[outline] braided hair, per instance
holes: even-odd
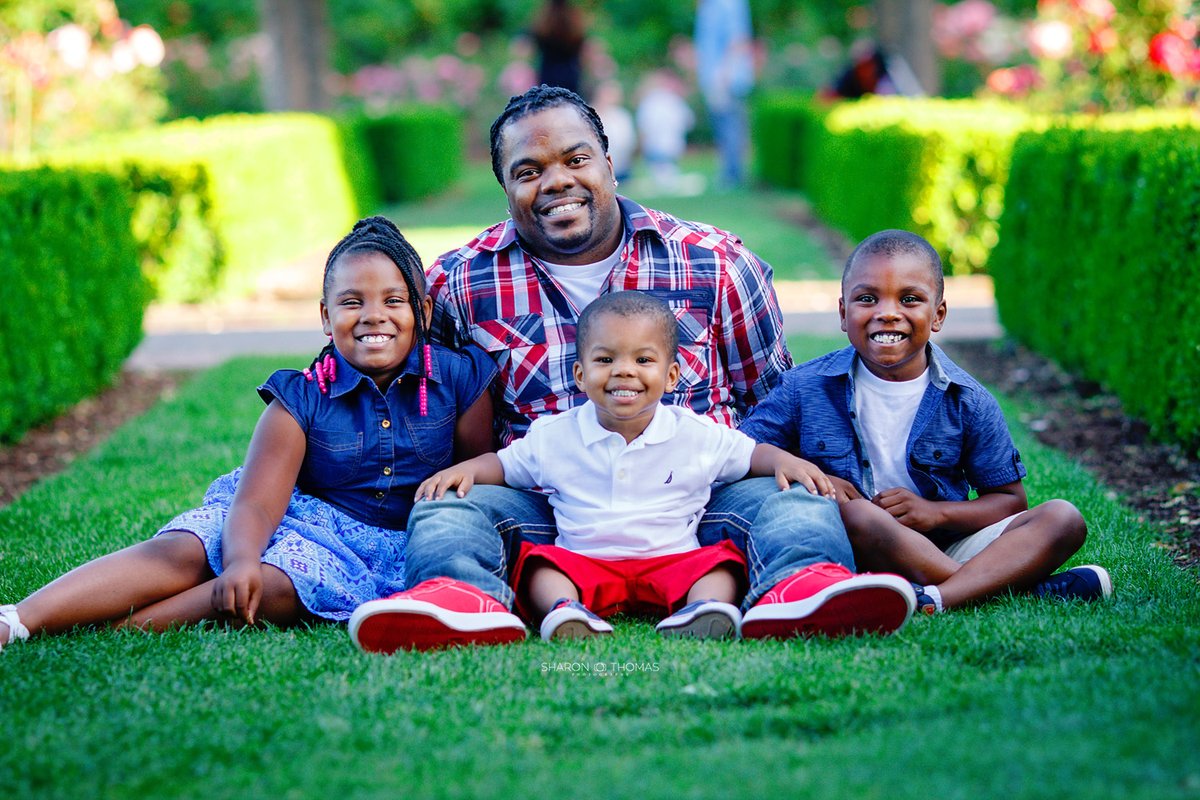
[[[565,88],[543,84],[529,89],[523,95],[511,96],[505,108],[492,124],[490,130],[490,151],[493,173],[503,187],[503,168],[501,164],[500,139],[503,128],[507,125],[537,112],[564,105],[574,106],[591,127],[601,145],[603,153],[608,154],[609,144],[599,114],[576,93]]]
[[[424,268],[418,254],[393,222],[385,217],[377,215],[357,221],[349,233],[338,242],[330,252],[324,268],[322,295],[326,300],[331,287],[334,265],[342,256],[360,252],[378,252],[386,256],[396,265],[404,280],[408,291],[408,301],[413,313],[417,340],[421,348],[420,415],[427,415],[427,381],[430,371],[430,334],[423,314],[423,303],[426,288]],[[336,380],[334,346],[332,340],[318,354],[310,370],[303,371],[310,382],[315,378],[322,392],[326,391],[326,378],[331,381]]]

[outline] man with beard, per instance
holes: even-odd
[[[662,299],[671,309],[678,323],[680,378],[663,402],[683,405],[733,428],[791,366],[770,268],[731,234],[700,223],[682,221],[618,196],[603,126],[596,112],[572,91],[542,85],[512,99],[491,127],[492,170],[506,194],[510,218],[436,261],[429,272],[433,338],[450,345],[483,347],[500,369],[495,388],[498,444],[507,445],[524,434],[533,419],[583,404],[587,397],[573,376],[577,319],[589,302],[612,291],[638,290]],[[550,544],[555,540],[554,514],[545,493],[479,484],[466,493],[418,502],[408,520],[407,592],[362,605],[351,622],[351,635],[362,649],[386,652],[461,644],[489,644],[525,638],[524,625],[511,612],[514,596],[507,578],[522,541]],[[897,630],[907,619],[916,601],[907,583],[851,573],[853,558],[836,503],[800,488],[780,492],[772,478],[752,478],[716,487],[694,534],[702,546],[730,538],[747,556],[750,586],[742,605],[755,636],[785,636]],[[454,419],[418,423],[445,426],[449,437]]]

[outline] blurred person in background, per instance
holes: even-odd
[[[581,55],[585,44],[587,22],[583,12],[568,0],[546,0],[533,22],[532,33],[538,52],[538,83],[565,88],[578,94],[582,94],[582,72]]]
[[[638,137],[633,114],[623,105],[623,89],[617,81],[609,79],[596,88],[594,107],[600,118],[609,141],[609,155],[613,164],[614,177],[619,181],[626,181],[630,177],[638,141]]]
[[[682,81],[669,70],[662,68],[649,74],[643,82],[636,113],[638,133],[642,156],[649,170],[650,177],[658,189],[671,190],[679,182],[679,161],[686,149],[688,132],[694,127],[695,119],[694,113],[684,98]]]
[[[745,153],[748,142],[748,127],[746,99],[754,84],[754,65],[749,0],[698,0],[695,29],[695,43],[698,83],[712,122],[719,156],[718,186],[724,188],[737,187],[743,183]]]

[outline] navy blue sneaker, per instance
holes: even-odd
[[[561,597],[543,620],[540,627],[540,633],[543,640],[584,638],[590,636],[611,634],[614,630],[611,626],[580,602]]]
[[[1087,565],[1070,569],[1053,575],[1034,586],[1033,594],[1040,597],[1067,599],[1096,600],[1110,597],[1112,593],[1112,583],[1108,572],[1102,567],[1094,565]]]
[[[915,612],[921,614],[933,616],[938,611],[936,601],[925,591],[925,587],[915,583],[911,583],[916,597],[916,605]]]

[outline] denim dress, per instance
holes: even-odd
[[[459,353],[436,345],[431,348],[426,416],[419,414],[420,357],[415,347],[398,377],[384,392],[337,353],[337,379],[324,395],[297,370],[278,370],[258,390],[265,403],[277,402],[294,417],[306,435],[306,453],[285,514],[262,556],[262,562],[276,567],[290,577],[301,603],[314,615],[344,622],[359,604],[405,589],[405,528],[418,484],[435,472],[452,464],[455,421],[487,390],[495,374],[495,365],[482,350],[472,347]],[[223,570],[222,533],[242,471],[240,467],[211,483],[201,507],[178,515],[155,534],[181,530],[195,534],[204,545],[210,567],[219,576]]]

